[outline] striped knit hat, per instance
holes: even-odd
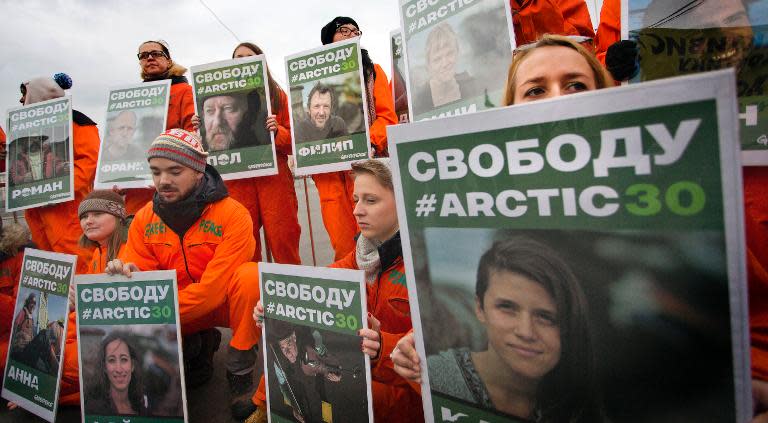
[[[193,133],[177,128],[165,131],[153,141],[147,153],[147,160],[157,157],[164,158],[174,161],[199,172],[204,172],[206,165],[206,157],[209,155],[203,149],[200,139]]]
[[[81,202],[78,208],[78,217],[81,218],[85,213],[93,211],[111,214],[121,219],[126,219],[126,214],[125,205],[122,196],[110,190],[94,190]]]

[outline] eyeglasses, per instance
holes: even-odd
[[[138,53],[137,56],[139,60],[147,60],[150,56],[155,59],[158,59],[162,57],[167,59],[167,55],[162,51],[156,50],[153,51],[145,52]]]
[[[336,29],[336,33],[337,32],[346,37],[350,35],[359,36],[363,33],[363,32],[356,28],[352,28],[341,26]]]

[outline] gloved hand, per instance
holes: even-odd
[[[611,45],[607,50],[605,60],[607,69],[616,81],[624,81],[633,78],[639,71],[639,50],[636,42],[631,40],[621,40]]]

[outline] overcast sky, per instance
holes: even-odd
[[[227,59],[238,42],[198,0],[130,1],[104,0],[0,0],[0,106],[5,127],[5,113],[9,108],[19,106],[19,84],[34,77],[52,75],[57,72],[67,72],[75,82],[70,92],[74,108],[87,114],[100,125],[105,120],[107,92],[111,87],[140,82],[138,61],[136,55],[139,43],[149,39],[162,38],[168,42],[173,59],[186,67]],[[247,0],[227,1],[203,0],[242,41],[253,41],[265,50],[270,69],[280,85],[285,88],[284,56],[320,46],[320,28],[337,15],[354,17],[363,32],[360,44],[368,49],[373,60],[390,75],[389,32],[399,26],[398,0],[335,0],[317,1],[301,0],[265,1]]]

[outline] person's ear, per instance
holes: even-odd
[[[475,300],[475,314],[477,319],[482,323],[486,323],[484,311],[483,306],[480,301],[478,297],[476,295]]]

